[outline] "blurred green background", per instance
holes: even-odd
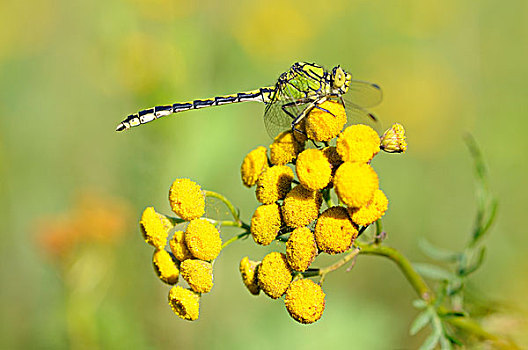
[[[416,296],[399,271],[386,259],[361,256],[352,272],[337,271],[325,281],[326,309],[322,319],[312,326],[300,326],[289,317],[282,302],[248,294],[238,275],[238,261],[246,254],[258,261],[272,248],[261,248],[249,240],[229,246],[215,264],[215,288],[202,298],[199,321],[191,323],[178,319],[165,302],[169,288],[158,281],[151,268],[151,249],[143,242],[136,223],[143,208],[149,204],[168,214],[167,190],[176,177],[190,177],[205,188],[223,193],[240,207],[243,217],[248,220],[257,205],[253,191],[242,187],[238,170],[245,154],[257,146],[271,143],[262,123],[263,106],[249,103],[188,112],[117,135],[114,127],[128,114],[150,106],[268,86],[296,60],[312,61],[330,67],[340,64],[357,78],[377,82],[384,89],[384,102],[374,110],[386,128],[396,121],[406,126],[409,148],[405,155],[379,155],[373,164],[391,203],[384,223],[389,235],[387,242],[418,262],[427,260],[417,246],[422,236],[445,248],[457,249],[466,242],[476,212],[472,163],[462,139],[464,132],[472,133],[481,147],[490,171],[490,183],[500,202],[499,214],[488,242],[488,259],[471,281],[482,297],[506,306],[508,313],[489,322],[490,329],[514,335],[520,344],[528,345],[522,316],[527,307],[528,286],[526,252],[528,240],[521,220],[527,209],[526,156],[528,45],[527,1],[321,1],[307,0],[230,1],[110,0],[104,2],[54,0],[0,1],[0,218],[2,223],[0,273],[0,348],[249,348],[278,347],[384,349],[417,348],[425,334],[408,337],[408,327],[417,312],[410,304]],[[67,247],[68,259],[56,257],[63,241],[45,244],[42,237],[59,227],[68,232],[72,214],[88,232],[111,226],[108,235],[116,235],[106,243],[85,242]],[[116,209],[114,217],[91,220],[99,205]]]

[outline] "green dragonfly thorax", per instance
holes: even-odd
[[[329,95],[340,96],[346,93],[352,79],[351,75],[343,70],[340,66],[334,67],[331,71],[327,70],[323,67],[313,63],[302,62],[298,62],[293,64],[289,70],[280,76],[276,86],[276,100],[291,99],[317,98],[319,96],[327,96]]]

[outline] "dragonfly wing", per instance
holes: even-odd
[[[375,130],[379,133],[381,132],[381,124],[376,116],[365,109],[361,107],[354,104],[348,103],[345,99],[345,109],[347,116],[347,125],[358,124],[363,124],[371,126]]]
[[[298,99],[283,95],[275,100],[266,105],[264,116],[264,120],[267,131],[271,138],[275,138],[280,133],[287,130],[291,130],[293,121],[295,117],[302,113],[304,109],[309,105],[305,102]]]
[[[347,93],[342,96],[345,101],[345,104],[354,105],[364,108],[368,108],[373,107],[379,104],[382,100],[382,96],[383,96],[381,88],[376,84],[364,81],[356,80],[352,80]]]

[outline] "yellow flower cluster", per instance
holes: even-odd
[[[161,281],[173,286],[169,293],[169,303],[172,309],[180,318],[188,320],[196,320],[199,315],[199,301],[202,293],[207,293],[213,288],[213,272],[212,261],[217,258],[222,248],[222,241],[218,229],[207,219],[202,217],[205,212],[205,196],[199,185],[188,179],[176,179],[169,189],[169,201],[172,209],[180,218],[173,218],[157,213],[153,207],[147,207],[144,211],[139,222],[141,231],[146,242],[156,248],[152,259],[155,271]],[[180,275],[187,283],[189,287],[185,288],[176,285]],[[186,224],[185,230],[175,230],[175,224]]]
[[[285,306],[292,318],[301,323],[313,323],[321,317],[325,306],[325,295],[320,286],[309,279],[299,277],[308,270],[319,253],[338,254],[346,252],[352,248],[360,230],[381,218],[389,206],[387,198],[379,188],[379,178],[370,163],[380,150],[392,153],[405,151],[406,146],[403,128],[397,124],[387,131],[383,139],[369,126],[360,124],[348,126],[343,130],[347,120],[344,107],[338,101],[328,100],[312,109],[297,127],[294,136],[293,131],[286,131],[277,136],[270,146],[270,160],[264,147],[259,147],[248,154],[241,168],[242,182],[249,187],[256,184],[256,199],[263,204],[256,209],[252,219],[250,230],[256,244],[268,245],[277,240],[286,241],[285,253],[273,252],[266,255],[261,262],[255,262],[246,257],[240,262],[240,271],[244,285],[256,296],[261,291],[275,300],[285,295]],[[332,195],[340,200],[338,205],[333,204]],[[259,166],[250,167],[246,164],[257,164],[257,153]],[[318,147],[318,142],[323,142],[325,147]],[[316,147],[308,147],[307,140]],[[290,234],[288,238],[281,236]]]

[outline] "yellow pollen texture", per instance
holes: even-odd
[[[140,228],[146,242],[151,245],[159,249],[163,249],[166,245],[169,231],[173,226],[169,220],[164,216],[155,212],[154,207],[147,207],[144,211],[140,220]]]
[[[381,218],[384,214],[388,207],[388,199],[382,191],[378,189],[375,192],[373,197],[371,201],[364,206],[357,208],[349,208],[348,211],[352,221],[358,225],[366,226],[371,224]]]
[[[337,206],[329,208],[322,213],[318,219],[314,234],[319,250],[323,251],[329,254],[336,254],[344,252],[350,249],[354,240],[358,233],[357,229],[349,219],[347,211],[344,207]]]
[[[193,256],[199,259],[209,261],[214,260],[219,254],[221,250],[222,242],[218,231],[215,226],[205,219],[193,219],[188,225],[185,234],[185,242],[187,247]]]
[[[199,315],[199,295],[188,289],[185,289],[179,286],[173,286],[170,291],[168,298],[169,304],[176,315],[183,319],[191,321],[198,319]]]
[[[380,139],[378,134],[370,127],[366,125],[358,124],[357,125],[353,125],[345,129],[339,136],[336,144],[337,150],[344,162],[361,162],[365,163],[370,161],[380,150]]]
[[[294,177],[292,169],[287,166],[273,166],[262,173],[257,182],[256,197],[258,201],[264,204],[270,204],[284,198],[289,191]]]
[[[199,185],[188,179],[184,178],[175,180],[171,186],[169,192],[169,200],[172,210],[181,218],[188,221],[202,216],[205,212],[205,198]]]
[[[269,245],[276,237],[282,224],[280,210],[279,206],[275,203],[262,205],[256,209],[251,220],[251,233],[254,240],[257,244],[264,245]]]
[[[292,279],[291,270],[287,262],[286,256],[283,253],[273,252],[265,256],[258,269],[258,279],[260,288],[269,296],[274,299],[276,299],[283,295],[287,289]]]
[[[347,121],[347,118],[344,107],[340,102],[329,100],[319,105],[320,108],[315,107],[311,110],[306,118],[306,132],[309,139],[320,142],[328,141],[336,137],[343,128]]]
[[[164,282],[171,285],[177,283],[179,274],[179,270],[169,253],[163,249],[157,249],[153,255],[153,264],[156,272],[159,278]]]
[[[285,199],[282,208],[282,214],[284,222],[289,226],[294,228],[304,226],[306,226],[316,219],[319,213],[319,209],[322,203],[322,194],[318,191],[311,191],[300,184],[293,188],[288,194]]]
[[[180,271],[182,276],[192,289],[194,291],[198,293],[208,293],[213,286],[213,280],[212,265],[208,262],[200,260],[189,259],[182,262],[180,266]]]
[[[350,207],[360,207],[366,205],[372,198],[375,192],[379,187],[379,182],[377,174],[369,164],[345,162],[338,168],[334,177],[334,184],[336,192],[341,201]]]
[[[325,308],[325,294],[319,285],[308,279],[300,279],[291,283],[286,293],[285,300],[285,306],[292,318],[301,323],[306,324],[313,323],[320,319]]]
[[[286,257],[291,268],[296,271],[303,272],[308,268],[315,258],[317,254],[317,248],[314,235],[308,227],[301,227],[295,229],[291,234],[286,244]]]
[[[331,166],[323,151],[316,149],[308,149],[299,154],[296,163],[296,171],[300,182],[307,188],[311,190],[319,190],[325,187],[329,182],[331,178]]]
[[[294,136],[292,131],[290,130],[281,133],[275,138],[273,142],[270,146],[270,160],[272,164],[277,165],[284,165],[290,162],[297,157],[297,156],[304,148],[304,143],[299,142]]]
[[[241,168],[241,175],[243,183],[246,187],[251,187],[256,184],[258,178],[263,171],[268,168],[268,164],[267,151],[265,147],[259,145],[259,147],[247,154],[242,163]]]

